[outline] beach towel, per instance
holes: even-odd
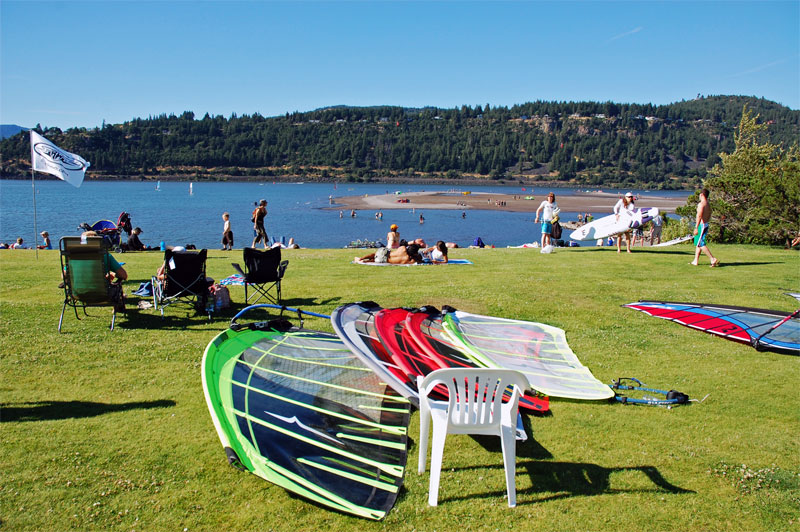
[[[240,274],[234,274],[221,280],[219,284],[223,286],[230,286],[237,285],[244,286],[244,277]]]

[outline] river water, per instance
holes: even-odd
[[[158,192],[152,182],[85,182],[79,189],[61,181],[36,181],[36,224],[38,231],[48,230],[55,248],[60,237],[81,234],[78,225],[105,219],[116,222],[121,211],[129,211],[134,226],[142,227],[141,240],[147,245],[158,246],[162,240],[169,245],[195,244],[198,248],[221,248],[222,212],[230,212],[236,249],[252,244],[253,232],[250,218],[255,202],[263,198],[268,200],[267,233],[272,238],[294,238],[299,245],[310,248],[340,248],[357,239],[384,241],[390,224],[398,223],[402,239],[423,238],[430,243],[440,239],[467,246],[479,235],[486,243],[500,247],[538,241],[541,235],[533,213],[469,210],[465,219],[458,210],[424,210],[425,224],[419,224],[419,209],[384,210],[382,222],[375,219],[375,211],[358,211],[357,217],[351,218],[347,209],[341,219],[338,210],[327,210],[331,195],[335,205],[336,197],[382,194],[398,190],[404,192],[453,190],[453,186],[377,184],[259,183],[194,183],[190,195],[188,182],[162,182]],[[33,195],[31,181],[1,180],[0,185],[0,242],[10,243],[20,236],[29,245],[34,237]],[[574,194],[573,189],[529,188],[524,193],[519,186],[465,186],[455,189],[498,194],[534,194],[538,199],[553,189],[558,196]],[[686,197],[688,193],[677,191],[658,191],[661,196]],[[562,221],[577,220],[577,213],[561,213]],[[540,202],[535,201],[530,203],[533,212]]]

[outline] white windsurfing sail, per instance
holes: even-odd
[[[611,388],[595,378],[589,369],[582,364],[567,343],[565,333],[562,329],[539,323],[475,315],[460,311],[447,312],[443,321],[446,332],[468,353],[486,366],[517,370],[525,374],[534,390],[555,397],[586,400],[596,400],[607,399],[615,395]]]

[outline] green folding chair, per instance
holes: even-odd
[[[112,307],[112,315],[110,329],[114,330],[117,308],[121,303],[122,293],[121,287],[112,284],[106,277],[108,242],[102,237],[61,237],[59,244],[60,256],[63,275],[65,297],[57,330],[61,332],[65,311],[68,306],[74,308],[76,319],[81,320],[77,308],[82,307],[85,316],[87,316],[86,307]]]

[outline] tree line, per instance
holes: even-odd
[[[179,115],[159,115],[91,129],[74,128],[64,131],[39,125],[35,129],[63,148],[79,154],[91,162],[89,177],[135,179],[176,177],[189,179],[268,178],[338,179],[363,181],[391,178],[480,179],[491,180],[550,181],[567,185],[639,187],[665,189],[697,186],[720,161],[719,154],[735,149],[734,134],[745,104],[760,117],[770,142],[787,146],[800,135],[800,113],[765,99],[736,96],[712,96],[660,106],[606,102],[565,102],[537,101],[513,106],[465,105],[458,108],[334,107],[273,117],[258,115],[196,117],[190,110]],[[30,171],[30,149],[27,135],[23,133],[0,141],[0,178],[25,177]]]

